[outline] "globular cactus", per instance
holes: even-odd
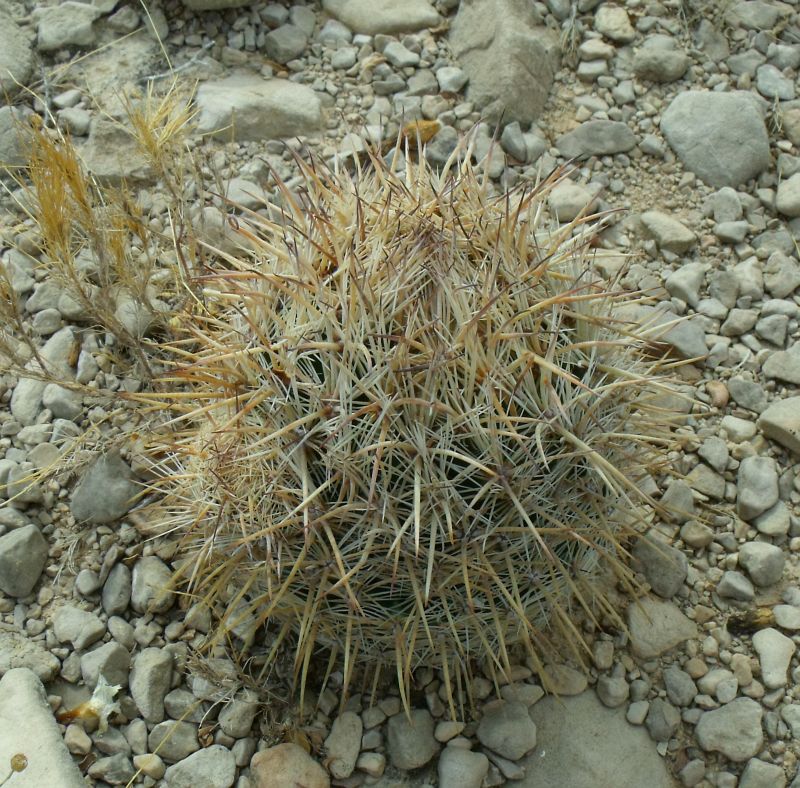
[[[495,675],[508,671],[518,650],[539,670],[565,641],[581,651],[576,613],[620,621],[604,594],[599,574],[630,584],[625,546],[636,527],[630,515],[652,502],[639,483],[649,468],[663,460],[662,438],[670,429],[654,403],[664,383],[644,340],[614,313],[630,297],[600,281],[591,266],[594,217],[580,217],[565,227],[549,226],[545,209],[548,192],[564,173],[497,197],[460,148],[440,173],[408,156],[399,173],[378,155],[350,174],[302,164],[302,188],[283,191],[280,209],[244,214],[237,227],[248,251],[221,256],[200,280],[194,306],[177,320],[186,336],[172,346],[175,366],[158,401],[182,412],[150,437],[159,501],[151,518],[182,538],[182,579],[220,616],[220,632],[261,643],[267,661],[291,648],[296,678],[305,685],[313,654],[342,668],[346,683],[364,666],[394,677],[407,700],[415,667],[438,667],[450,699],[465,685],[476,662]]]

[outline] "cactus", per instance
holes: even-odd
[[[268,669],[289,653],[302,695],[317,651],[329,671],[340,665],[346,686],[363,670],[394,677],[407,709],[416,667],[439,667],[453,717],[477,662],[492,676],[508,675],[515,661],[525,657],[546,683],[546,664],[565,649],[579,660],[587,654],[578,618],[623,625],[606,593],[610,580],[634,588],[625,545],[644,523],[638,512],[657,505],[639,485],[648,470],[664,466],[671,424],[656,402],[665,386],[662,362],[652,356],[652,343],[615,314],[632,297],[600,280],[592,269],[592,245],[604,217],[582,215],[565,226],[549,226],[546,208],[549,191],[569,173],[561,169],[542,181],[499,196],[470,163],[472,149],[460,146],[440,172],[396,148],[389,161],[374,153],[350,171],[301,162],[300,188],[279,187],[279,201],[258,212],[243,210],[236,224],[240,250],[202,248],[167,162],[175,154],[159,136],[138,134],[156,151],[179,218],[175,278],[178,312],[160,323],[158,338],[129,337],[140,369],[157,371],[148,392],[130,395],[150,418],[150,429],[138,428],[150,465],[152,502],[145,518],[149,530],[180,539],[175,582],[217,614],[215,641],[228,641]],[[74,271],[74,231],[64,242],[61,279],[77,301],[98,306]],[[172,122],[166,103],[139,124],[163,129],[170,145],[187,117]],[[66,227],[102,224],[74,212],[41,230],[52,246]],[[125,291],[148,295],[149,272]],[[58,148],[43,144],[44,163],[59,164]],[[96,318],[118,334],[110,308]]]
[[[662,386],[660,363],[649,356],[647,343],[613,315],[618,303],[630,298],[607,287],[592,273],[590,244],[598,217],[580,217],[565,227],[547,230],[543,217],[545,198],[563,171],[530,189],[496,197],[469,163],[469,151],[457,150],[439,174],[409,158],[399,175],[378,155],[353,175],[301,164],[304,185],[297,195],[283,188],[281,211],[249,213],[238,228],[250,251],[228,256],[203,278],[203,309],[182,317],[187,334],[166,388],[190,393],[192,404],[154,438],[158,519],[168,532],[182,534],[184,561],[178,575],[221,616],[218,636],[234,634],[249,644],[265,624],[268,663],[290,646],[296,679],[305,687],[312,655],[320,649],[342,667],[346,684],[361,666],[391,672],[406,703],[416,666],[440,667],[449,700],[463,690],[476,659],[496,674],[507,673],[518,649],[539,669],[565,641],[580,654],[582,640],[573,611],[622,623],[597,579],[600,572],[631,585],[624,544],[637,526],[629,514],[654,503],[637,486],[646,469],[661,462],[668,425],[654,402]],[[163,393],[157,396],[166,408],[176,405]]]

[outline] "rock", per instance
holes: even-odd
[[[570,222],[584,211],[584,215],[591,213],[596,201],[596,193],[585,187],[570,180],[564,180],[556,185],[548,196],[548,203],[558,222]]]
[[[87,47],[93,45],[97,36],[93,23],[101,16],[100,10],[93,5],[68,0],[58,5],[38,8],[37,46],[40,52],[50,52],[72,46]]]
[[[136,612],[141,613],[151,612],[156,613],[164,613],[168,611],[174,602],[174,593],[171,589],[172,573],[165,563],[156,556],[145,556],[138,561],[134,567],[132,575],[132,584],[131,605]]]
[[[789,531],[791,520],[789,511],[784,502],[780,501],[765,512],[754,519],[753,524],[760,533],[772,538],[786,535]]]
[[[12,96],[19,90],[20,86],[25,86],[30,78],[33,70],[34,58],[31,46],[31,38],[27,31],[16,23],[7,8],[0,8],[0,95]]]
[[[448,746],[443,750],[438,763],[439,788],[480,788],[489,768],[489,760],[484,754],[453,746]]]
[[[135,770],[130,760],[126,754],[122,753],[116,753],[116,754],[98,759],[92,763],[88,770],[89,776],[97,780],[113,785],[129,785],[135,774]]]
[[[726,571],[723,574],[717,586],[717,592],[721,598],[732,599],[746,602],[754,600],[755,594],[755,589],[749,579],[739,572],[733,571]]]
[[[64,605],[53,615],[53,627],[56,638],[62,643],[67,642],[71,643],[76,650],[80,651],[85,649],[90,645],[100,639],[106,633],[106,625],[95,614],[70,605]]]
[[[759,417],[757,424],[765,436],[775,441],[796,454],[800,456],[800,396],[796,396],[774,401]]]
[[[785,788],[786,784],[786,777],[783,767],[778,765],[769,763],[756,758],[754,758],[749,761],[742,774],[737,788]]]
[[[55,418],[61,418],[69,420],[75,420],[82,412],[82,397],[78,392],[72,391],[56,384],[48,384],[44,389],[42,395],[42,403],[44,407],[51,411]]]
[[[767,400],[766,395],[763,389],[757,382],[735,377],[728,380],[728,389],[732,397],[737,404],[743,407],[758,413],[762,412],[767,407]]]
[[[120,615],[126,611],[130,602],[132,585],[131,571],[124,563],[117,563],[110,571],[103,587],[101,599],[103,610],[110,616]]]
[[[149,723],[158,723],[163,721],[165,716],[164,699],[171,687],[173,660],[173,655],[168,651],[158,648],[146,648],[135,657],[130,678],[130,694],[143,718]]]
[[[608,709],[599,702],[592,691],[570,698],[545,697],[530,709],[530,715],[537,726],[537,749],[519,764],[525,768],[525,776],[512,784],[524,788],[598,788],[603,785],[618,788],[670,788],[674,785],[662,760],[644,729],[634,727],[627,722],[623,708]]]
[[[70,504],[71,512],[77,521],[101,524],[112,522],[121,518],[128,512],[142,488],[134,482],[133,472],[116,451],[112,450],[97,459],[83,475],[72,496]]]
[[[0,729],[3,733],[0,737],[0,761],[3,765],[4,779],[11,787],[16,780],[19,786],[71,788],[85,788],[85,780],[65,745],[40,680],[32,671],[24,667],[8,670],[0,681]],[[12,759],[22,757],[22,771],[11,771]]]
[[[595,688],[598,697],[605,707],[615,708],[625,703],[628,699],[630,691],[627,681],[621,677],[617,678],[609,676],[599,676]]]
[[[627,613],[632,649],[635,655],[643,659],[650,659],[660,655],[689,639],[697,637],[697,627],[672,603],[649,597],[644,597],[629,605]]]
[[[764,266],[764,286],[774,298],[782,299],[793,293],[800,285],[800,265],[792,258],[787,256],[780,252],[773,252]]]
[[[87,687],[94,689],[101,675],[109,685],[118,685],[125,688],[128,684],[131,658],[127,648],[115,641],[110,641],[84,654],[80,661],[81,675]]]
[[[676,81],[684,75],[690,64],[690,58],[684,51],[677,49],[675,40],[670,36],[658,34],[648,37],[633,57],[633,67],[634,73],[639,79],[662,83],[668,83]]]
[[[301,56],[305,50],[308,42],[306,34],[299,28],[291,24],[285,24],[275,29],[266,34],[264,48],[268,57],[279,63],[284,64]]]
[[[668,699],[676,706],[680,707],[689,706],[692,702],[697,694],[697,688],[691,677],[683,670],[675,665],[673,665],[663,671],[663,676]]]
[[[670,295],[680,299],[694,308],[698,306],[700,299],[700,294],[705,278],[707,267],[704,263],[686,263],[668,276],[664,284]]]
[[[123,182],[134,181],[145,183],[152,181],[155,173],[149,160],[128,131],[119,123],[97,115],[92,121],[89,132],[89,136],[82,150],[82,156],[91,174],[104,183],[113,186],[121,186]]]
[[[438,26],[443,21],[432,5],[426,0],[406,0],[399,6],[395,0],[323,0],[323,9],[329,14],[355,32],[369,35],[384,34],[394,34],[419,30],[423,28]]]
[[[636,34],[625,9],[621,7],[604,3],[595,13],[594,26],[595,30],[616,43],[625,44],[632,42]]]
[[[47,341],[39,353],[48,371],[53,377],[64,380],[74,380],[74,372],[69,364],[69,358],[75,343],[75,335],[71,327],[65,327],[52,336]],[[24,426],[32,425],[41,410],[43,393],[48,384],[45,381],[22,377],[14,388],[10,404],[11,414]],[[28,364],[28,368],[40,371],[38,362],[33,361]],[[3,109],[0,109],[0,140],[4,132],[2,118]],[[3,150],[0,146],[0,158]],[[13,129],[10,134],[14,134]]]
[[[584,672],[563,664],[546,665],[544,672],[547,680],[548,690],[557,696],[562,697],[576,695],[581,693],[586,689],[587,683],[587,678]]]
[[[236,763],[233,753],[227,748],[216,744],[192,754],[179,762],[167,768],[164,777],[168,788],[230,788],[236,780]]]
[[[468,74],[460,68],[452,66],[443,66],[436,70],[436,78],[441,91],[447,93],[459,93],[467,83],[469,79]]]
[[[399,41],[391,41],[383,48],[383,54],[387,61],[397,68],[415,67],[419,64],[420,56],[406,47]]]
[[[225,140],[234,139],[239,142],[255,141],[307,135],[319,130],[322,124],[322,117],[320,100],[312,89],[287,80],[273,79],[266,80],[255,76],[241,74],[201,84],[197,92],[198,121],[197,130],[199,134],[216,136]]]
[[[679,727],[681,719],[679,711],[668,702],[661,698],[656,698],[650,704],[645,724],[653,741],[662,742],[668,741]]]
[[[739,547],[739,565],[745,568],[753,582],[759,586],[765,587],[778,583],[782,576],[785,562],[785,555],[781,547],[764,542],[746,542]]]
[[[183,5],[192,10],[199,11],[217,11],[230,8],[238,8],[249,4],[249,0],[182,0]],[[161,36],[163,39],[165,36]]]
[[[528,708],[524,703],[499,700],[485,704],[476,734],[482,745],[503,757],[513,761],[517,761],[536,746],[536,727],[528,713]]]
[[[638,564],[637,569],[643,572],[647,581],[655,593],[666,599],[673,597],[681,588],[686,578],[688,570],[688,562],[686,556],[679,550],[666,544],[653,536],[649,535],[638,540],[633,551],[634,560]]]
[[[767,689],[774,689],[787,686],[787,675],[791,660],[795,652],[795,645],[793,641],[774,628],[766,628],[755,633],[752,638],[753,646],[759,657],[761,668],[761,680]]]
[[[762,371],[767,378],[775,379],[796,385],[800,385],[800,345],[794,344],[786,351],[778,351],[770,354],[762,366]]]
[[[623,122],[599,119],[584,122],[575,129],[560,136],[555,142],[560,154],[567,158],[572,158],[584,156],[600,156],[626,152],[635,147],[636,143],[636,138],[632,130]]]
[[[220,729],[227,735],[236,738],[244,738],[249,734],[258,709],[257,696],[249,691],[244,691],[240,697],[236,697],[230,701],[221,709],[218,719]]]
[[[770,457],[752,456],[743,458],[738,469],[737,484],[737,513],[742,519],[749,521],[773,506],[778,500],[778,476],[775,461]]]
[[[255,784],[255,788],[283,788],[300,785],[304,788],[329,788],[330,780],[324,769],[301,747],[293,743],[284,743],[259,752],[254,755],[250,764],[251,776]]]
[[[546,28],[538,27],[537,16],[523,0],[465,0],[460,5],[449,34],[450,48],[469,79],[467,99],[482,109],[492,106],[484,115],[491,120],[529,124],[539,117],[548,98],[558,64],[558,43]]]
[[[0,676],[14,669],[24,667],[32,671],[43,683],[52,681],[60,669],[60,663],[58,659],[43,647],[42,643],[30,639],[18,629],[11,625],[0,623]]]
[[[800,216],[800,173],[796,173],[789,178],[782,181],[778,186],[776,194],[776,207],[779,212],[790,217],[796,217]]]
[[[411,719],[403,712],[394,715],[387,721],[387,750],[390,761],[396,768],[406,770],[418,768],[425,765],[435,756],[439,749],[439,745],[434,736],[434,722],[432,717],[426,709],[411,709]]]
[[[776,605],[773,609],[773,613],[775,617],[775,622],[777,626],[785,630],[792,631],[796,631],[800,630],[800,608],[793,605]]]
[[[354,712],[348,711],[335,718],[330,733],[325,741],[328,768],[332,776],[337,779],[343,779],[349,777],[353,772],[360,751],[363,728],[361,717]]]
[[[41,576],[48,558],[48,545],[38,528],[32,523],[0,536],[0,590],[10,596],[20,598],[28,596],[32,591]]]
[[[762,707],[755,700],[740,697],[715,710],[703,712],[695,728],[695,738],[702,749],[707,752],[719,752],[730,760],[738,763],[748,760],[758,753],[763,743],[763,736],[761,724],[763,713]]]
[[[784,76],[778,68],[771,64],[766,64],[758,67],[756,74],[756,88],[760,94],[769,100],[792,100],[795,96],[795,92],[794,85],[792,80]]]
[[[736,186],[748,181],[770,166],[769,143],[763,118],[751,98],[740,94],[690,90],[678,93],[663,114],[660,128],[670,145],[688,169],[711,186]]]
[[[197,737],[197,725],[184,721],[176,721],[168,720],[157,724],[152,729],[148,737],[148,746],[151,752],[157,752],[165,762],[174,763],[181,761],[200,749],[200,744]]]
[[[696,241],[696,235],[680,222],[669,215],[659,211],[652,210],[642,214],[640,218],[648,235],[655,240],[659,247],[678,254],[686,252]]]

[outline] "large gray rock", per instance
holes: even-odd
[[[16,23],[6,8],[0,7],[0,95],[12,95],[18,91],[20,86],[25,86],[33,70],[34,59],[31,44],[31,38],[27,31]]]
[[[101,10],[91,4],[68,0],[62,4],[37,8],[38,20],[38,49],[42,52],[49,52],[72,46],[86,47],[92,45],[98,36],[93,23],[101,16]]]
[[[751,456],[742,459],[738,470],[737,481],[737,513],[744,520],[749,521],[771,508],[778,500],[779,495],[777,465],[771,457]]]
[[[327,755],[328,768],[334,778],[343,779],[350,777],[354,769],[359,755],[363,730],[363,725],[361,717],[353,711],[345,711],[334,720],[329,734],[325,741],[325,748]]]
[[[130,678],[130,689],[131,695],[142,716],[147,722],[158,723],[164,721],[164,699],[170,688],[172,677],[173,655],[168,651],[158,648],[146,648],[136,656]]]
[[[770,354],[764,362],[762,368],[764,375],[768,378],[775,379],[796,385],[800,385],[800,345],[794,344],[786,351],[778,351]]]
[[[761,705],[752,699],[740,697],[717,709],[703,713],[695,728],[695,736],[701,748],[707,752],[719,752],[733,762],[743,762],[756,755],[762,747],[763,737],[761,724],[763,713]]]
[[[449,35],[450,47],[469,79],[466,97],[480,108],[486,108],[486,116],[493,121],[531,123],[539,117],[548,98],[559,59],[558,42],[547,29],[537,26],[538,19],[530,4],[520,0],[462,0]]]
[[[688,562],[684,553],[651,535],[638,540],[633,550],[633,556],[637,566],[644,574],[653,591],[661,597],[668,599],[678,593],[688,573]]]
[[[711,186],[737,186],[753,178],[770,165],[769,145],[767,131],[763,118],[753,99],[743,94],[693,90],[679,93],[663,114],[660,128],[670,145],[686,167]]]
[[[214,745],[194,753],[166,770],[165,777],[166,784],[171,788],[228,788],[233,785],[236,777],[236,764],[234,755],[229,749],[220,745]]]
[[[636,53],[633,60],[633,66],[634,72],[639,79],[662,83],[674,82],[683,76],[690,64],[690,58],[683,50],[677,48],[675,39],[670,36],[657,34],[647,38],[640,49]]]
[[[133,472],[115,450],[98,458],[83,476],[72,496],[70,505],[73,516],[79,521],[99,524],[112,522],[124,516],[133,504],[136,494],[142,490],[133,480]]]
[[[524,788],[595,788],[608,785],[617,788],[672,788],[674,784],[644,727],[631,725],[626,721],[624,708],[611,709],[603,706],[591,690],[577,696],[566,698],[546,697],[530,708],[530,715],[537,728],[537,749],[520,763],[525,769],[525,776],[512,784]]]
[[[440,756],[438,764],[439,788],[480,788],[489,768],[489,761],[485,754],[464,749],[460,747],[447,746]]]
[[[486,747],[501,756],[513,761],[518,760],[535,747],[537,739],[536,727],[528,713],[528,706],[520,702],[508,702],[503,699],[485,705],[477,731],[478,740]]]
[[[697,626],[690,620],[672,603],[649,597],[644,597],[630,604],[627,611],[632,650],[636,656],[646,660],[656,657],[689,639],[697,637]]]
[[[203,83],[197,91],[197,104],[199,111],[197,131],[201,134],[208,134],[228,140],[253,141],[308,135],[320,129],[322,122],[322,117],[320,100],[312,89],[287,80],[275,79],[266,80],[252,75],[238,74],[220,80]]]
[[[12,531],[0,537],[0,590],[11,596],[20,598],[28,596],[35,586],[45,566],[48,555],[48,544],[35,524],[30,524]]]
[[[395,0],[323,0],[323,10],[355,32],[370,35],[383,34],[392,34],[415,31],[427,27],[435,27],[441,23],[441,18],[431,3],[426,0],[404,0],[401,4]]]
[[[575,129],[559,137],[556,141],[556,145],[563,156],[570,158],[585,156],[601,156],[627,152],[636,146],[636,136],[628,125],[623,122],[599,119],[584,122]]]
[[[72,788],[86,788],[83,776],[66,747],[40,680],[32,671],[25,668],[17,668],[7,672],[0,681],[0,762],[3,766],[3,774],[10,786],[16,782],[18,786]],[[11,772],[12,759],[17,759],[23,770]]]
[[[410,719],[403,711],[389,718],[387,725],[387,751],[392,764],[399,769],[415,769],[425,765],[435,756],[439,749],[439,744],[434,737],[434,721],[427,709],[412,709]]]
[[[796,454],[800,456],[800,396],[797,396],[775,401],[759,416],[758,426],[764,434]]]

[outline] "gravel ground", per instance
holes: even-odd
[[[481,704],[473,719],[448,721],[439,676],[431,669],[415,675],[418,703],[409,720],[396,697],[353,696],[340,708],[337,673],[303,726],[290,702],[246,684],[224,650],[197,656],[212,623],[202,609],[163,592],[175,548],[166,540],[146,540],[147,528],[126,503],[135,485],[136,457],[123,451],[26,490],[26,476],[55,462],[61,446],[91,426],[87,449],[114,435],[131,416],[62,387],[6,373],[0,376],[0,502],[0,550],[0,784],[37,788],[116,785],[261,788],[336,786],[491,786],[795,788],[800,745],[800,592],[797,554],[800,550],[800,103],[800,5],[796,2],[631,0],[627,2],[494,0],[325,0],[294,5],[198,0],[143,6],[110,0],[37,4],[0,0],[0,83],[9,103],[0,106],[0,160],[14,167],[23,161],[16,125],[30,113],[48,114],[70,132],[93,175],[109,183],[131,182],[152,229],[169,227],[168,201],[125,134],[114,125],[125,91],[170,81],[170,65],[188,85],[198,81],[195,151],[213,165],[230,197],[248,206],[273,189],[271,171],[291,181],[294,149],[310,150],[324,160],[357,152],[417,118],[441,123],[426,152],[433,165],[445,161],[461,134],[474,129],[477,155],[499,187],[515,185],[577,156],[576,172],[549,197],[552,220],[569,221],[586,207],[621,209],[600,240],[595,267],[630,291],[646,289],[656,300],[642,311],[660,323],[686,317],[663,335],[679,358],[704,358],[677,368],[680,384],[672,405],[685,414],[672,460],[682,477],[659,491],[681,514],[654,527],[632,558],[651,591],[627,610],[628,634],[586,630],[594,662],[587,675],[566,664],[553,672],[561,700],[546,696],[529,666],[520,663],[502,687],[476,677],[472,691]],[[13,184],[1,202],[2,264],[46,359],[66,377],[102,390],[137,390],[141,381],[116,371],[112,338],[86,324],[87,314],[36,267],[37,230],[20,212]],[[93,699],[105,713],[64,715]],[[134,329],[139,314],[118,304],[119,319]]]

